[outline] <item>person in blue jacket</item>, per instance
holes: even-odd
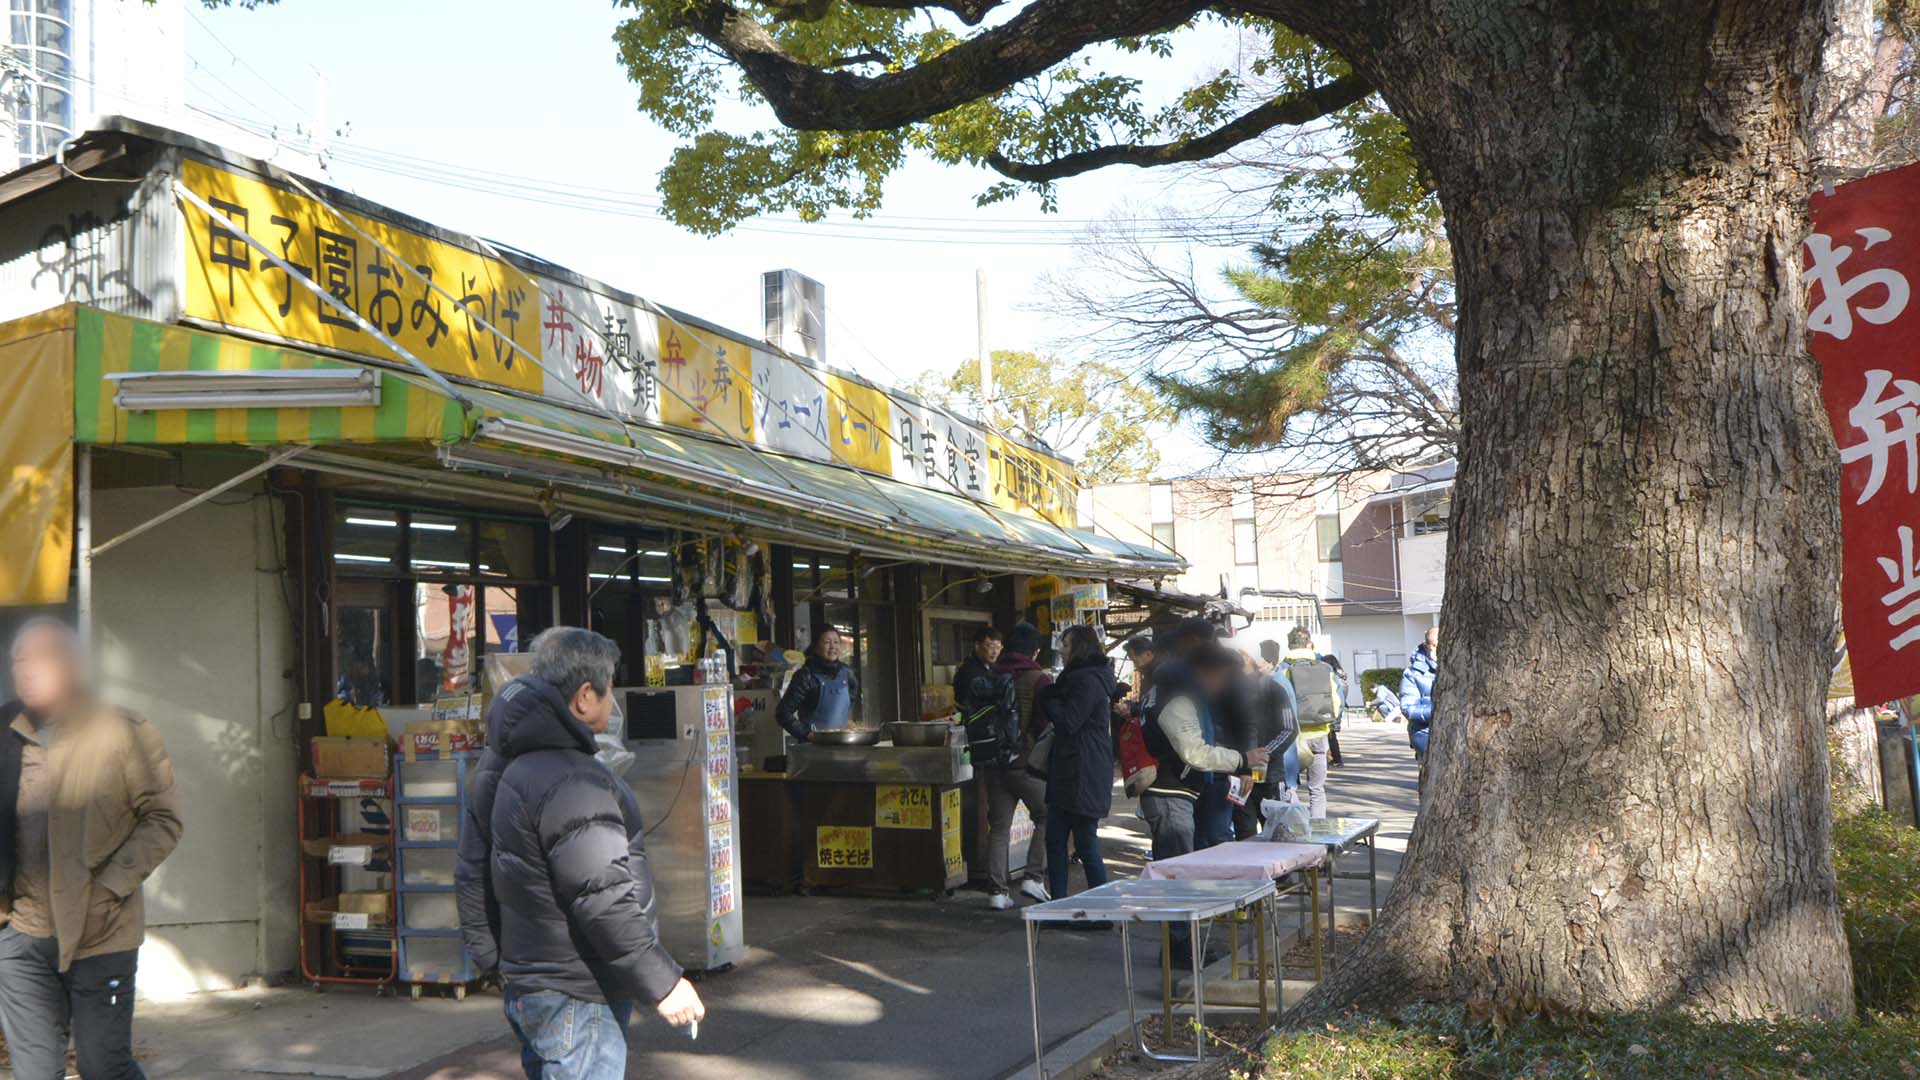
[[[1429,730],[1433,712],[1433,692],[1437,671],[1437,647],[1440,630],[1435,626],[1427,629],[1422,645],[1415,651],[1403,673],[1400,689],[1400,706],[1408,721],[1409,741],[1416,754],[1416,760],[1424,762],[1428,748]]]

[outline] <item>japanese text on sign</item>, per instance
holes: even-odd
[[[351,310],[436,371],[535,393],[544,389],[544,372],[528,356],[539,356],[539,289],[528,275],[499,261],[359,215],[339,215],[303,196],[193,160],[181,167],[181,181],[234,225],[232,229],[190,204],[186,209],[188,267],[183,314],[296,341],[392,360],[401,360],[341,309]],[[264,258],[240,233],[253,237],[292,271]],[[295,273],[318,284],[331,304],[292,278]]]
[[[869,869],[873,868],[872,829],[867,827],[839,826],[821,826],[816,828],[816,865],[822,869]]]
[[[1823,395],[1842,465],[1841,502],[1843,537],[1842,605],[1856,706],[1873,706],[1920,690],[1920,467],[1920,313],[1911,308],[1913,273],[1920,273],[1920,170],[1909,166],[1847,184],[1830,196],[1814,197],[1814,231],[1806,243],[1806,277],[1811,287],[1808,325],[1811,349],[1821,368]]]
[[[931,829],[933,825],[932,815],[933,805],[931,788],[919,786],[875,785],[876,803],[875,824],[876,828],[917,829]]]

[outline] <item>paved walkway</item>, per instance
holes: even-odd
[[[1030,1066],[1031,1051],[1024,937],[1016,914],[988,910],[984,895],[963,893],[949,900],[749,896],[745,905],[748,956],[737,969],[702,981],[710,1012],[697,1042],[649,1017],[632,1028],[629,1076],[683,1080],[741,1076],[993,1080]],[[269,1077],[308,1076],[361,1080],[516,1080],[522,1074],[495,995],[413,1002],[339,988],[324,994],[291,988],[196,997],[167,1005],[141,1005],[136,1042],[151,1080],[264,1080]],[[1329,777],[1333,812],[1383,818],[1379,866],[1383,901],[1403,850],[1416,803],[1413,767],[1402,728],[1358,721],[1341,738],[1348,763]],[[1041,938],[1042,990],[1050,1045],[1057,1045],[1121,1007],[1117,936],[1050,932]],[[1130,802],[1119,801],[1101,834],[1115,877],[1137,875],[1146,839]],[[1366,884],[1350,881],[1339,884],[1343,911],[1365,910]],[[1151,986],[1155,945],[1142,934],[1136,957],[1143,980]]]

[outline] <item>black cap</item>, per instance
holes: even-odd
[[[1151,633],[1144,632],[1128,638],[1123,644],[1124,650],[1131,655],[1135,655],[1146,652],[1156,651],[1158,646]]]

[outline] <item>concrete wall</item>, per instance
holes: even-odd
[[[94,596],[98,647],[110,694],[158,725],[174,763],[184,834],[181,845],[146,885],[148,939],[140,957],[142,996],[162,998],[241,985],[249,976],[287,971],[295,967],[297,873],[293,785],[295,775],[292,619],[279,571],[278,513],[264,496],[247,498],[244,489],[175,519],[105,554],[96,562]],[[110,538],[188,497],[176,488],[99,490],[94,499],[95,543]]]

